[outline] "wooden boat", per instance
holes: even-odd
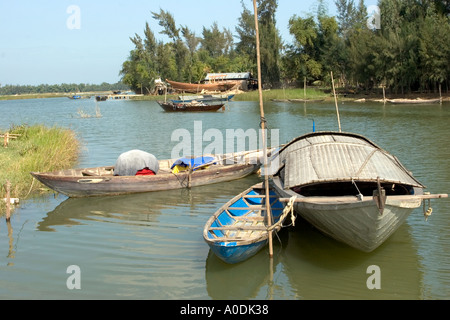
[[[267,243],[269,234],[266,220],[267,218],[265,213],[266,209],[265,203],[266,199],[265,190],[262,183],[258,183],[249,188],[233,198],[225,204],[211,216],[205,225],[203,232],[204,239],[214,254],[227,263],[231,264],[241,262],[253,256],[263,248]],[[274,222],[272,229],[278,231],[281,227],[284,205],[279,201],[277,196],[274,191],[270,191],[270,205]]]
[[[114,175],[114,166],[109,166],[90,168],[70,169],[43,173],[31,172],[32,176],[48,187],[57,192],[73,197],[103,196],[167,190],[191,187],[229,181],[247,176],[257,171],[260,165],[260,158],[263,153],[259,150],[255,150],[218,155],[211,155],[215,160],[202,165],[198,169],[189,167],[184,171],[174,173],[172,168],[178,159],[159,160],[159,169],[156,175],[122,176]]]
[[[167,112],[198,112],[217,111],[222,108],[223,108],[224,104],[223,102],[209,104],[207,103],[194,101],[186,103],[175,103],[170,101],[166,102],[160,101],[156,102]]]
[[[167,79],[165,80],[171,85],[173,89],[186,92],[197,93],[204,91],[225,91],[230,90],[237,83],[233,81],[219,81],[211,83],[188,83],[172,81]]]
[[[421,205],[424,199],[447,197],[447,194],[427,195],[423,192],[424,186],[401,164],[397,158],[379,147],[365,137],[356,134],[336,132],[315,132],[298,137],[281,148],[278,155],[281,166],[271,181],[271,185],[280,197],[280,201],[286,201],[292,197],[296,197],[294,208],[297,213],[325,234],[352,247],[367,252],[373,251],[390,237],[406,219],[413,210]]]
[[[233,95],[212,95],[207,94],[203,95],[185,96],[179,96],[179,99],[171,99],[170,101],[174,103],[186,103],[194,101],[210,103],[215,102],[224,102],[229,101],[235,96]]]
[[[299,102],[303,103],[310,102],[321,102],[325,100],[323,99],[287,99],[291,102]]]
[[[96,101],[106,101],[108,98],[108,96],[104,95],[100,96],[97,96],[95,97]]]
[[[393,104],[431,104],[438,103],[442,100],[440,98],[434,99],[423,99],[417,98],[419,99],[387,99],[386,101]]]

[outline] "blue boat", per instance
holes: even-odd
[[[263,248],[267,244],[269,235],[267,223],[265,202],[266,202],[265,188],[263,187],[263,183],[258,183],[238,195],[222,206],[207,222],[204,228],[203,235],[204,239],[207,243],[214,254],[227,263],[233,264],[241,262],[253,256]],[[269,193],[270,199],[270,206],[274,223],[270,229],[276,231],[281,230],[281,223],[283,219],[283,213],[284,205],[279,201],[277,196],[272,189]]]

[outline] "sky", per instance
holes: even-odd
[[[159,13],[161,9],[172,14],[178,27],[185,26],[195,32],[197,36],[201,36],[203,27],[209,28],[216,22],[219,29],[228,28],[234,34],[242,9],[241,0],[214,1],[210,0],[129,0],[125,1],[113,0],[69,0],[0,0],[0,85],[27,85],[77,83],[99,84],[103,82],[115,83],[121,80],[119,73],[123,62],[127,59],[134,46],[129,38],[136,33],[142,36],[147,21],[157,40],[167,40],[159,32],[163,30],[152,16],[151,12]],[[304,17],[309,13],[316,12],[317,0],[278,0],[278,7],[276,15],[276,25],[284,41],[289,43],[292,39],[288,31],[288,21],[294,15]],[[337,15],[334,0],[325,0],[329,16]],[[244,5],[253,12],[253,0],[243,0]],[[365,5],[376,4],[376,0],[367,0]]]

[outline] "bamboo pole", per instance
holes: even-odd
[[[6,183],[6,221],[10,221],[10,209],[11,205],[10,196],[10,187],[11,185],[9,180],[7,180]]]
[[[334,97],[336,109],[337,114],[337,118],[338,122],[339,132],[341,132],[341,127],[339,113],[337,99],[335,89],[333,75],[333,74],[331,70],[331,75],[332,85]]]
[[[306,77],[304,77],[304,99],[306,99]]]
[[[267,152],[266,140],[265,133],[265,123],[263,103],[262,90],[261,70],[260,53],[259,31],[258,22],[258,18],[256,0],[253,0],[254,14],[255,23],[256,41],[257,60],[258,78],[259,104],[260,108],[261,119],[261,123],[263,146],[263,165],[264,169],[265,181],[266,207],[266,211],[268,226],[271,226],[272,222],[272,218],[270,204],[269,186],[268,175]],[[273,250],[272,231],[268,231],[269,241],[269,256],[273,258]]]

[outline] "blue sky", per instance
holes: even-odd
[[[193,0],[189,1],[173,0],[132,0],[124,1],[112,0],[108,1],[100,0],[93,1],[81,0],[22,0],[18,1],[0,0],[0,84],[37,85],[43,83],[51,84],[70,83],[84,83],[99,84],[103,82],[113,83],[120,80],[119,72],[122,64],[127,58],[134,45],[128,39],[136,33],[142,35],[146,22],[148,22],[157,39],[165,39],[159,33],[162,29],[152,17],[151,12],[158,12],[162,9],[171,13],[177,25],[187,26],[200,37],[203,26],[210,28],[215,21],[221,28],[228,28],[235,34],[235,26],[242,11],[241,0],[216,1],[210,0]],[[277,25],[284,41],[290,41],[290,36],[287,29],[288,21],[293,15],[303,16],[316,10],[317,0],[278,0]],[[330,15],[336,15],[334,0],[325,0]],[[252,0],[244,0],[245,5],[252,11]],[[72,5],[79,9],[79,16],[75,10],[68,10]]]

